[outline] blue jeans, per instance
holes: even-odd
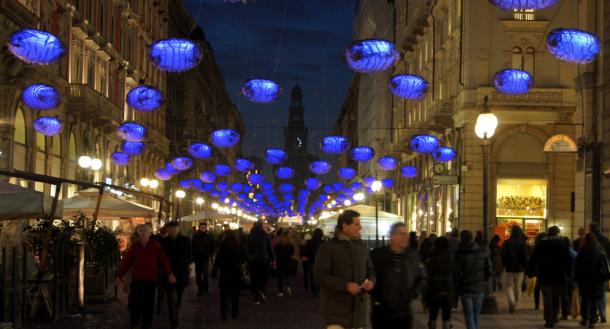
[[[484,293],[464,293],[462,296],[462,305],[465,318],[465,322],[467,329],[479,329],[479,314],[480,314],[484,297]]]

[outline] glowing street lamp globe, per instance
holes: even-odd
[[[377,180],[375,180],[371,185],[371,190],[374,192],[378,192],[382,189],[383,185],[381,181]]]
[[[175,192],[175,196],[180,199],[184,198],[186,195],[186,194],[184,190],[178,190]]]
[[[96,159],[92,159],[90,168],[94,171],[97,171],[101,169],[103,164],[101,160],[102,159],[94,158]]]
[[[148,187],[150,184],[150,180],[147,178],[141,178],[139,182],[142,187]]]
[[[205,201],[203,198],[199,197],[196,199],[196,204],[201,205],[206,202]]]
[[[91,157],[87,156],[82,156],[78,158],[78,163],[81,168],[89,168],[91,165],[92,160]]]
[[[481,112],[477,118],[475,129],[475,134],[481,139],[487,139],[493,137],[493,136],[498,125],[498,121],[496,116],[490,112],[488,104],[488,98],[486,95],[485,99],[483,112]]]
[[[159,184],[158,180],[154,179],[153,179],[149,181],[149,187],[152,189],[156,189],[159,185]]]

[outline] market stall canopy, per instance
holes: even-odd
[[[343,209],[346,210],[352,210],[360,213],[360,216],[362,228],[361,235],[363,239],[374,238],[375,234],[375,207],[366,205],[356,205]],[[379,210],[378,212],[379,234],[381,236],[387,236],[391,225],[396,222],[404,222],[404,217],[391,213]],[[322,216],[319,221],[319,225],[323,230],[326,235],[331,235],[335,228],[339,214],[340,213],[329,213],[328,216]]]
[[[17,185],[4,182],[0,182],[0,220],[31,219],[41,219],[50,214],[52,206],[53,199],[54,198],[41,192],[22,187]],[[55,212],[55,217],[61,218],[62,214],[61,202],[59,202]]]
[[[191,215],[180,218],[180,221],[191,221],[212,220],[222,220],[226,219],[231,216],[229,216],[220,214],[216,211],[210,210],[203,210]]]
[[[102,195],[99,211],[97,219],[136,218],[151,218],[155,217],[155,210],[149,207],[133,202],[119,198],[107,192]],[[76,196],[63,200],[63,213],[64,217],[71,217],[76,216],[81,213],[88,217],[92,217],[95,211],[99,193],[98,189],[92,188],[77,192]]]

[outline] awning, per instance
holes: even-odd
[[[210,210],[203,210],[191,215],[180,218],[180,221],[191,221],[212,220],[222,220],[226,219],[231,216],[229,216],[220,214],[216,211]]]
[[[103,193],[98,214],[98,219],[110,219],[123,218],[127,219],[134,218],[151,218],[155,217],[155,209],[140,204],[119,198],[109,193]],[[95,211],[99,193],[98,189],[93,188],[79,191],[76,196],[63,200],[63,213],[64,217],[71,217],[76,216],[81,213],[88,217],[92,217]]]
[[[0,182],[0,220],[29,219],[41,219],[50,214],[53,200],[52,197],[41,192],[22,187],[17,185],[4,182]],[[62,208],[59,200],[55,213],[55,217],[60,218]]]

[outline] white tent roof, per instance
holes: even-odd
[[[220,220],[225,219],[228,217],[226,215],[222,215],[215,211],[209,210],[202,210],[194,214],[180,218],[180,221],[192,221],[209,220],[207,219],[214,220]]]
[[[100,205],[98,219],[134,218],[153,218],[155,215],[155,210],[151,208],[131,201],[120,199],[109,193],[104,193]],[[63,213],[64,217],[71,217],[82,213],[86,216],[90,217],[94,214],[99,193],[97,189],[93,188],[79,191],[76,196],[63,200]]]
[[[360,215],[361,220],[366,220],[375,219],[375,207],[366,205],[358,204],[360,205],[356,205],[348,207],[343,210],[352,210],[358,212],[361,216]],[[379,210],[378,215],[379,220],[390,221],[404,221],[403,217],[395,214]],[[323,221],[332,221],[336,222],[339,215],[339,212],[333,215],[320,220]]]
[[[375,207],[366,205],[358,204],[344,209],[347,210],[353,210],[361,214],[360,215],[362,229],[361,234],[364,239],[374,238],[376,229],[375,220]],[[379,236],[388,236],[390,226],[395,222],[404,221],[403,217],[384,211],[378,211],[378,223]],[[318,226],[322,228],[325,234],[329,235],[334,231],[339,213],[336,213],[328,217],[320,219]]]
[[[4,182],[0,182],[0,220],[27,219],[39,219],[43,218],[51,212],[53,197],[37,191],[22,187],[17,185]],[[61,202],[58,203],[55,213],[56,217],[61,217]]]

